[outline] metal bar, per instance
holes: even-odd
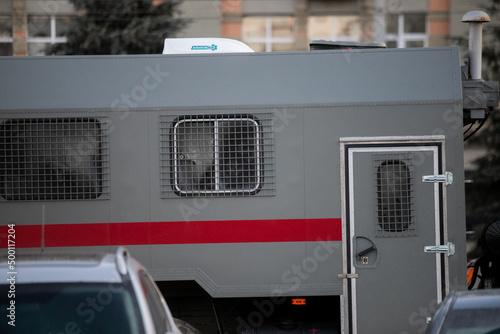
[[[482,22],[490,22],[490,17],[485,12],[479,11],[471,11],[463,15],[462,22],[469,22],[469,57],[470,61],[469,65],[470,79],[473,80],[482,80],[481,70],[482,64]]]

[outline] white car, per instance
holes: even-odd
[[[0,262],[0,308],[7,311],[7,316],[0,323],[0,333],[59,334],[107,333],[136,334],[165,333],[180,334],[168,307],[158,288],[144,267],[129,255],[125,248],[119,247],[115,254],[66,254],[44,253],[24,255],[9,253],[4,262]]]

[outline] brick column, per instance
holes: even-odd
[[[446,46],[450,44],[449,38],[450,36],[450,0],[429,0],[428,13],[428,24],[429,46]]]
[[[242,0],[220,0],[221,30],[221,37],[225,38],[229,38],[238,40],[242,40],[241,31],[242,33]]]
[[[307,0],[295,0],[295,9],[296,25],[295,48],[296,51],[305,51],[309,50],[309,42],[307,34],[308,12],[308,5]]]
[[[26,11],[25,0],[12,0],[12,11],[13,33],[13,52],[14,56],[25,56],[28,54],[27,39],[27,15]]]
[[[360,18],[361,34],[360,38],[360,42],[373,42],[374,34],[374,0],[362,0],[358,2],[358,9]]]

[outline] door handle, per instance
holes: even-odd
[[[362,251],[357,254],[357,257],[361,257],[377,249],[376,248],[373,244],[372,246]]]
[[[374,242],[367,237],[359,235],[355,235],[353,238],[352,262],[354,267],[366,269],[372,269],[377,267],[380,259],[379,252],[377,247]]]

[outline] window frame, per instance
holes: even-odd
[[[165,309],[164,301],[162,301],[161,293],[155,285],[154,281],[151,278],[144,270],[140,270],[139,277],[142,287],[144,293],[144,297],[146,301],[150,311],[149,313],[154,326],[157,333],[164,333],[171,332],[172,329],[168,320],[169,319],[169,315]]]
[[[260,189],[262,176],[261,165],[260,130],[260,124],[254,119],[245,114],[241,116],[229,116],[190,117],[177,120],[172,129],[172,159],[173,169],[172,186],[175,192],[181,195],[211,195],[254,194]],[[179,184],[181,171],[179,162],[181,153],[178,146],[179,139],[177,131],[181,125],[189,122],[206,122],[213,123],[209,126],[213,131],[214,141],[213,145],[214,159],[214,183],[215,189],[211,190],[204,189],[184,190]],[[219,122],[250,122],[254,129],[253,134],[255,135],[253,139],[254,145],[254,156],[255,162],[251,165],[255,165],[255,186],[249,189],[220,189],[221,181],[221,168],[222,164],[221,151],[222,146],[220,143],[221,139],[219,129]]]
[[[57,36],[57,27],[56,22],[58,18],[71,18],[71,15],[28,15],[28,23],[27,36],[28,50],[31,56],[40,55],[38,54],[32,54],[30,51],[30,46],[37,44],[50,44],[50,45],[66,43],[68,41],[66,36]],[[50,30],[50,37],[42,37],[30,36],[30,28],[29,30],[30,23],[30,19],[34,17],[42,18],[49,18]],[[42,54],[45,55],[45,50]]]
[[[109,199],[109,142],[108,129],[109,125],[106,118],[100,117],[50,117],[44,118],[36,117],[16,118],[0,119],[0,201],[19,202],[48,201],[57,201],[66,200],[75,201]],[[79,166],[78,154],[87,149],[83,140],[84,146],[76,148],[61,145],[81,136],[78,131],[97,131],[93,137],[98,139],[93,150],[99,153],[91,158],[96,172],[87,171],[87,167]],[[60,163],[65,161],[69,157],[75,157],[76,167],[72,166],[60,167]],[[15,133],[15,127],[19,127],[22,131],[37,132],[36,135],[24,137]],[[8,183],[14,184],[14,188],[10,190]],[[44,168],[44,172],[39,173],[44,165],[49,166]],[[59,134],[66,131],[70,135]],[[64,150],[68,155],[60,154]],[[7,179],[10,174],[12,180]],[[30,169],[24,166],[31,165]],[[94,125],[95,129],[88,126]],[[96,186],[91,184],[97,182]]]
[[[308,18],[308,40],[325,40],[340,41],[359,42],[361,38],[361,27],[360,20],[358,15],[310,15]],[[329,34],[323,35],[314,35],[310,28],[310,27],[314,25],[314,19],[323,19],[327,20],[329,28],[328,27]],[[350,27],[354,28],[354,34],[350,35],[342,35],[337,32],[343,27]]]
[[[10,16],[6,15],[0,15],[0,17],[1,17],[5,18],[7,23],[10,23],[11,28],[10,33],[10,37],[4,37],[0,36],[0,44],[6,44],[7,46],[6,45],[7,49],[10,45],[10,54],[6,55],[7,56],[12,56],[13,54],[13,43],[14,39],[13,38],[12,19]]]
[[[423,14],[421,13],[402,13],[402,14],[393,15],[397,17],[397,33],[386,33],[385,42],[396,42],[396,48],[403,48],[407,47],[407,42],[423,42],[423,47],[428,47],[429,39],[427,33],[428,30],[427,25],[427,15],[425,15],[426,22],[425,25],[425,31],[421,33],[405,33],[405,16],[415,14]]]
[[[273,52],[273,44],[291,44],[295,43],[297,26],[296,22],[295,17],[291,16],[249,16],[243,18],[242,25],[242,30],[244,30],[245,18],[254,19],[260,18],[264,20],[265,27],[264,36],[254,37],[245,37],[243,31],[242,33],[243,41],[248,44],[263,44],[265,47],[264,52]],[[273,37],[273,19],[276,18],[284,18],[282,17],[293,19],[292,28],[290,33],[292,37]]]
[[[416,236],[416,224],[414,212],[414,197],[415,192],[413,179],[414,177],[414,171],[413,164],[414,158],[412,152],[403,152],[395,154],[373,154],[375,203],[376,231],[376,237],[412,237]]]

